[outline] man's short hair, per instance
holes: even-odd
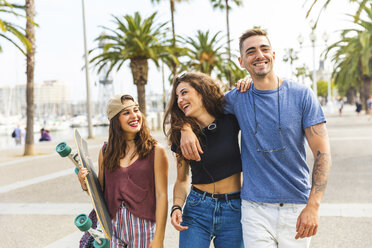
[[[271,45],[270,41],[267,36],[267,33],[263,30],[256,28],[252,29],[250,29],[246,31],[240,36],[239,41],[239,46],[240,52],[242,55],[242,50],[243,44],[246,39],[250,37],[257,36],[265,36],[268,40]]]

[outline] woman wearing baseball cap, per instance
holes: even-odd
[[[110,122],[108,141],[100,151],[98,160],[99,164],[99,173],[98,177],[104,191],[105,199],[112,219],[113,231],[110,247],[145,248],[149,247],[154,248],[163,247],[164,236],[167,216],[168,199],[167,195],[168,161],[165,151],[151,135],[145,118],[140,111],[137,102],[129,95],[122,94],[115,96],[109,100],[107,108],[107,115]],[[83,189],[87,189],[84,179],[89,172],[81,166],[78,176]]]

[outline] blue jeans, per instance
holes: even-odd
[[[182,217],[183,221],[182,226],[188,226],[188,229],[180,232],[179,245],[180,248],[209,248],[212,238],[215,248],[243,248],[242,228],[240,220],[241,220],[241,199],[233,199],[229,200],[225,199],[216,199],[197,192],[195,192],[192,188],[187,198]]]

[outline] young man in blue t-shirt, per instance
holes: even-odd
[[[242,217],[243,235],[245,247],[309,247],[310,237],[316,234],[318,227],[320,202],[325,190],[331,165],[330,149],[325,118],[320,105],[312,91],[307,87],[287,80],[283,80],[276,76],[273,69],[276,54],[272,50],[270,42],[264,31],[257,29],[253,29],[245,32],[240,38],[240,56],[239,61],[242,68],[247,69],[252,78],[252,85],[247,92],[242,93],[234,89],[226,94],[226,103],[225,112],[235,114],[238,120],[241,130],[241,152],[243,168],[243,185],[241,194],[242,202]],[[202,150],[190,129],[186,127],[182,133],[181,146],[184,156],[189,159],[199,160],[199,154]],[[310,181],[309,168],[306,163],[305,137],[314,155],[314,163],[311,184]]]

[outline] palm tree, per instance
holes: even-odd
[[[229,12],[231,8],[229,4],[229,1],[230,0],[210,0],[212,4],[213,8],[224,9],[226,10],[226,20],[227,40],[227,48],[228,60],[231,60],[231,55],[230,36],[229,17]],[[235,4],[236,6],[240,6],[242,5],[242,1],[240,0],[232,0],[231,2]],[[229,75],[229,81],[230,87],[232,87],[233,81],[231,75]]]
[[[7,41],[12,43],[15,47],[25,55],[26,55],[26,50],[30,48],[30,43],[27,39],[25,35],[26,32],[25,29],[17,24],[8,21],[4,19],[4,17],[13,16],[25,18],[25,17],[22,13],[25,7],[21,5],[10,4],[5,0],[0,0],[0,42],[1,38]],[[0,44],[0,52],[2,51],[1,42]]]
[[[363,8],[369,20],[358,19],[357,24],[359,28],[349,29],[343,30],[342,34],[342,39],[332,45],[327,50],[326,57],[330,51],[335,50],[332,59],[335,63],[335,70],[333,74],[336,84],[342,85],[344,89],[353,86],[358,86],[364,107],[366,108],[366,102],[371,93],[372,71],[372,4],[370,4],[369,9],[367,6]]]
[[[354,2],[358,4],[359,6],[357,11],[354,16],[354,22],[358,22],[360,15],[362,11],[367,5],[370,0],[349,0],[350,2]],[[332,0],[323,0],[323,5],[320,10],[316,21],[314,24],[314,28],[315,28],[317,24],[321,14],[328,6]],[[315,4],[317,4],[318,0],[306,0],[308,1],[312,1],[312,3],[307,13],[306,17],[308,17],[310,14]],[[333,0],[335,1],[337,0]]]
[[[298,81],[300,81],[300,77],[303,85],[304,83],[305,85],[305,78],[310,78],[311,81],[312,79],[312,73],[306,65],[307,64],[304,64],[300,67],[296,67],[295,75]]]
[[[26,96],[27,110],[27,120],[26,135],[24,155],[35,155],[34,142],[34,78],[35,56],[35,30],[34,23],[35,11],[35,7],[34,0],[26,0],[26,15],[27,19],[26,24],[26,37],[30,44],[30,49],[27,50],[26,66],[27,82]]]
[[[114,17],[114,22],[117,26],[115,30],[107,27],[102,27],[109,33],[99,36],[96,40],[104,39],[105,43],[102,53],[93,58],[90,62],[95,64],[99,73],[108,64],[107,76],[115,67],[118,72],[124,63],[129,59],[134,83],[137,87],[138,99],[140,109],[146,116],[146,109],[145,86],[148,80],[148,60],[153,61],[158,68],[160,57],[166,57],[166,51],[169,47],[164,42],[164,34],[169,30],[165,27],[166,23],[156,24],[154,21],[156,12],[147,18],[143,19],[137,11],[133,16],[127,15],[122,18]],[[94,50],[102,51],[102,48],[98,47]]]
[[[181,58],[186,56],[188,52],[188,49],[182,47],[174,46],[173,47],[172,40],[166,40],[163,42],[164,46],[164,51],[159,54],[159,59],[171,70],[175,69],[177,71],[171,73],[168,78],[168,81],[172,84],[173,79],[178,73],[178,68],[181,64],[180,59]],[[180,43],[180,40],[176,38],[178,43]]]
[[[188,49],[187,56],[189,60],[182,64],[183,70],[193,70],[202,72],[211,75],[214,69],[222,70],[222,65],[223,60],[222,58],[224,54],[221,50],[223,45],[220,45],[222,38],[219,37],[220,32],[218,32],[210,38],[209,31],[205,32],[205,33],[199,30],[197,32],[196,38],[191,37],[187,37],[181,40]]]
[[[295,73],[293,71],[293,65],[294,61],[298,60],[298,52],[293,49],[294,48],[288,48],[290,49],[285,49],[285,53],[283,57],[283,61],[287,63],[287,61],[290,65],[291,70],[291,74]]]
[[[335,83],[341,93],[346,92],[351,86],[357,89],[361,89],[362,84],[360,70],[360,61],[359,56],[354,43],[348,43],[350,39],[346,38],[342,40],[343,41],[333,45],[328,49],[328,53],[332,49],[337,49],[332,58],[335,63],[335,67],[331,77],[334,78]]]
[[[188,0],[169,0],[170,6],[171,17],[172,33],[172,45],[174,49],[177,49],[176,42],[175,21],[174,20],[175,7],[175,3],[177,2],[181,2],[186,1]],[[175,77],[177,76],[177,69],[178,63],[174,61],[170,61],[170,64],[167,63],[168,66],[171,70],[174,78]],[[156,2],[158,3],[162,0],[151,0],[152,2]],[[177,55],[176,57],[178,57]]]
[[[230,77],[232,81],[232,82],[236,82],[240,79],[244,78],[248,75],[247,71],[242,69],[241,67],[231,60],[226,62],[221,66],[222,70],[218,71],[217,74],[217,78],[221,80],[225,79],[228,81]],[[225,92],[231,89],[230,84],[225,84],[223,88],[222,86],[222,90]]]

